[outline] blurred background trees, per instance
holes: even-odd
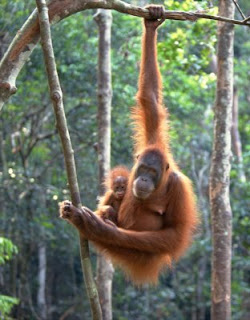
[[[17,92],[4,107],[0,117],[0,235],[6,239],[0,241],[0,309],[3,315],[13,303],[11,316],[17,319],[40,319],[41,315],[38,294],[44,285],[46,301],[47,319],[90,319],[90,311],[83,285],[76,232],[71,226],[58,219],[58,201],[69,198],[62,151],[55,128],[53,112],[48,93],[47,80],[43,64],[41,49],[38,45],[17,79]],[[193,181],[198,198],[202,222],[192,247],[180,262],[162,276],[158,287],[146,287],[140,290],[131,285],[119,271],[115,271],[113,285],[113,319],[188,319],[197,320],[210,318],[210,272],[211,250],[210,217],[208,195],[208,185],[213,133],[213,107],[215,95],[216,67],[214,63],[216,50],[216,22],[200,19],[197,23],[167,21],[160,30],[158,50],[164,89],[164,101],[170,113],[172,149],[180,167]],[[86,11],[68,18],[52,27],[53,42],[59,74],[64,95],[64,102],[77,164],[77,169],[83,203],[95,209],[98,192],[98,166],[95,148],[97,141],[97,80],[98,30],[93,18],[94,11]],[[249,318],[250,307],[249,300],[250,263],[249,254],[250,240],[249,236],[250,162],[250,92],[250,50],[249,27],[235,26],[235,87],[237,91],[238,113],[238,131],[241,144],[241,156],[233,149],[231,180],[231,202],[233,217],[232,313],[235,320]],[[129,112],[135,102],[134,98],[137,88],[140,54],[141,22],[139,18],[113,12],[112,39],[112,81],[113,91],[112,114],[112,165],[123,164],[132,166],[132,148]],[[12,39],[34,7],[34,2],[18,0],[11,2],[2,0],[0,6],[0,52],[1,58]],[[211,12],[216,13],[216,1],[168,0],[163,2],[167,9],[188,11],[211,7]],[[247,0],[240,0],[240,5],[246,15],[250,15],[250,7]],[[40,282],[38,276],[42,265],[46,270],[46,284]],[[146,1],[132,1],[143,6]],[[15,297],[19,301],[5,298],[3,296]],[[1,307],[6,299],[9,307]],[[93,264],[97,255],[92,251]]]

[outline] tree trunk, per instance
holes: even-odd
[[[110,51],[111,43],[111,32],[112,18],[111,11],[107,11],[102,9],[99,9],[94,17],[99,29],[99,46],[98,69],[98,150],[99,172],[99,194],[102,195],[105,191],[103,185],[103,181],[110,168],[110,158],[111,136],[111,108],[112,96]],[[112,289],[113,267],[110,261],[108,261],[102,256],[98,254],[97,265],[97,282],[103,317],[104,320],[112,320]]]
[[[45,291],[46,287],[46,247],[45,243],[41,243],[41,244],[38,249],[38,290],[37,297],[38,313],[39,315],[42,320],[46,320],[47,316],[46,297]]]
[[[232,216],[229,197],[230,164],[231,148],[231,137],[230,132],[232,119],[233,75],[233,49],[234,29],[233,25],[218,22],[218,39],[217,64],[218,68],[217,77],[217,83],[214,123],[214,138],[210,182],[210,200],[212,219],[213,246],[212,261],[212,299],[211,320],[223,320],[230,319],[231,313],[231,252]],[[230,18],[234,16],[234,3],[230,0],[219,0],[219,15]]]

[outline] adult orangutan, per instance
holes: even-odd
[[[147,8],[151,16],[151,20],[144,20],[145,27],[142,42],[142,55],[137,98],[137,105],[132,112],[135,134],[135,162],[130,174],[126,193],[120,208],[118,218],[118,227],[106,224],[89,209],[85,207],[79,209],[73,206],[70,202],[66,201],[61,204],[60,213],[62,218],[66,219],[74,225],[84,236],[90,240],[115,264],[120,266],[134,283],[139,284],[148,283],[156,283],[160,272],[163,268],[179,258],[186,250],[191,242],[193,232],[198,222],[195,198],[190,180],[181,172],[174,160],[169,146],[168,125],[166,121],[167,113],[162,103],[162,91],[161,78],[157,62],[157,51],[156,44],[157,34],[156,29],[163,21],[164,9],[160,6],[151,6]]]

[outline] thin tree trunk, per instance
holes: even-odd
[[[232,125],[231,129],[232,143],[232,150],[237,160],[238,166],[239,177],[242,182],[246,182],[246,179],[243,167],[242,148],[241,140],[239,131],[238,126],[238,92],[237,87],[234,86],[233,104],[232,115]]]
[[[19,248],[22,253],[24,248],[24,250],[25,254],[19,259],[19,268],[20,276],[19,280],[17,293],[17,297],[20,301],[21,302],[17,305],[17,309],[16,313],[17,319],[23,319],[24,315],[24,309],[25,311],[27,304],[28,306],[28,296],[26,288],[27,288],[27,281],[28,283],[27,276],[28,264],[27,266],[30,256],[28,253],[28,249],[26,244],[24,244],[23,248]]]
[[[98,26],[99,32],[99,46],[98,69],[98,149],[99,171],[99,194],[102,195],[105,191],[103,185],[103,181],[110,168],[111,129],[111,111],[112,95],[111,72],[111,60],[110,56],[111,40],[111,34],[112,16],[111,11],[106,11],[102,9],[99,9],[94,18]],[[102,311],[104,320],[112,320],[112,291],[113,267],[111,262],[106,260],[100,253],[97,260],[97,282]]]
[[[212,234],[213,242],[212,265],[212,299],[211,320],[228,320],[231,316],[231,248],[232,226],[232,215],[229,196],[230,162],[231,150],[231,136],[230,132],[232,119],[233,75],[233,51],[234,29],[233,25],[218,22],[218,39],[217,64],[218,68],[217,77],[217,85],[214,122],[214,139],[210,177],[210,200],[212,219]],[[219,14],[232,19],[234,15],[234,3],[230,0],[219,0]]]
[[[244,182],[246,181],[246,177],[244,171],[242,153],[242,148],[240,135],[238,127],[238,91],[236,86],[234,86],[233,95],[232,119],[231,135],[232,143],[232,150],[237,160],[238,166],[238,173],[240,181]],[[216,55],[213,54],[211,58],[211,63],[210,63],[212,71],[216,74],[217,74],[217,62]]]
[[[46,247],[45,243],[41,243],[39,247],[38,248],[38,288],[37,297],[38,313],[42,320],[46,320],[47,319],[47,315],[46,296],[45,292],[46,286]]]
[[[56,67],[51,37],[47,5],[45,0],[36,0],[39,16],[41,40],[48,79],[49,83],[50,93],[53,104],[57,127],[60,136],[63,149],[66,168],[70,192],[72,201],[75,206],[81,207],[80,193],[77,179],[74,155],[69,134],[64,110],[62,93]],[[90,303],[92,314],[92,319],[101,320],[102,318],[101,310],[99,302],[98,294],[94,280],[90,260],[88,242],[80,236],[80,248],[82,268],[88,296]]]
[[[201,319],[205,319],[205,311],[206,305],[204,299],[204,295],[203,291],[204,285],[206,281],[205,277],[206,273],[207,265],[207,259],[208,261],[207,255],[205,255],[200,258],[198,271],[196,289],[196,317],[198,320]]]

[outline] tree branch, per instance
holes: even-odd
[[[250,24],[248,23],[248,24],[246,23],[249,22],[250,21],[250,16],[243,20],[244,23],[248,25],[249,27]]]
[[[30,16],[14,38],[0,64],[0,72],[1,76],[0,85],[0,112],[3,105],[16,90],[15,82],[18,75],[23,66],[28,59],[39,39],[39,26],[37,14],[37,10],[34,10]],[[112,9],[127,14],[144,18],[149,18],[149,14],[148,10],[119,0],[76,0],[72,1],[66,0],[51,0],[48,5],[49,9],[49,16],[51,24],[55,23],[78,12],[88,9],[97,9],[95,8]],[[210,15],[198,12],[165,11],[164,17],[170,20],[195,21],[199,19],[207,19],[221,21],[234,24],[249,26],[250,17],[248,17],[242,21],[223,17]]]
[[[234,3],[239,12],[243,19],[247,19],[246,18],[244,14],[236,0],[232,0]]]
[[[51,37],[48,9],[45,0],[36,0],[37,6],[39,13],[39,18],[41,37],[41,41],[48,78],[51,99],[52,99],[57,126],[63,149],[68,180],[72,201],[77,207],[81,208],[81,204],[80,195],[76,172],[74,156],[74,151],[73,151],[69,134],[64,110],[62,93],[56,67],[55,59]],[[93,319],[101,320],[102,318],[97,289],[93,277],[90,261],[88,242],[80,238],[81,263],[88,295],[91,307],[92,315]]]

